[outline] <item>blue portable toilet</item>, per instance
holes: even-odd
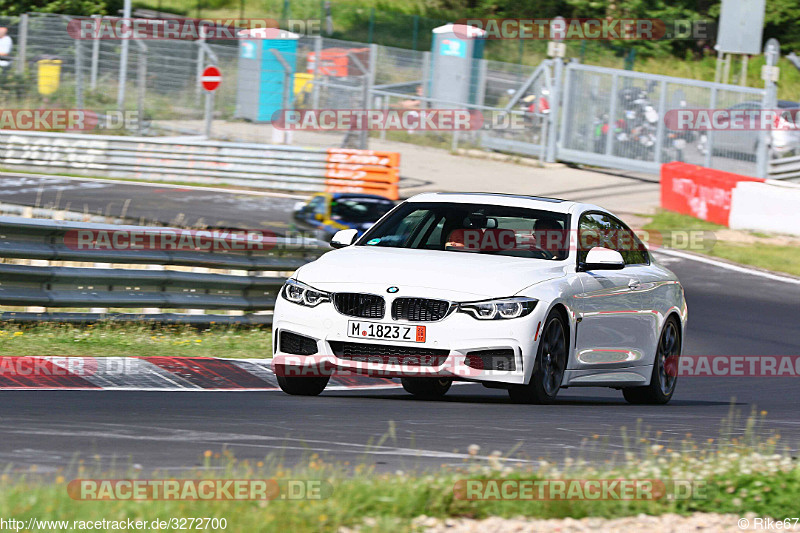
[[[291,67],[291,73],[288,77],[290,100],[293,93],[293,82],[297,61],[297,47],[299,35],[288,31],[275,28],[260,28],[240,31],[238,73],[236,117],[243,118],[256,122],[270,122],[274,113],[283,107],[284,84],[288,78],[281,63],[271,50],[277,50]]]
[[[447,24],[433,30],[431,61],[430,86],[427,91],[431,98],[464,104],[476,104],[480,70],[478,61],[483,58],[486,31],[479,28],[462,24]],[[454,104],[442,104],[434,102],[431,107],[450,108]]]

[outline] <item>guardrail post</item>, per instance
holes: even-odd
[[[768,178],[768,165],[770,157],[771,124],[770,129],[759,131],[759,141],[757,145],[756,162],[756,176],[760,178]],[[768,78],[765,81],[765,87],[764,96],[762,102],[762,110],[774,110],[777,106],[777,85],[772,79]],[[780,54],[780,46],[777,39],[772,38],[767,41],[764,50],[767,67],[776,67]]]
[[[21,14],[18,36],[18,49],[16,69],[18,74],[23,74],[25,71],[27,46],[28,26],[28,14]]]
[[[425,99],[421,104],[421,106],[424,110],[430,107],[430,103],[427,99],[430,95],[429,94],[431,61],[431,53],[427,51],[423,53],[422,60],[422,85],[423,89],[422,94]]]
[[[476,104],[480,106],[484,106],[486,87],[488,66],[488,62],[485,58],[478,61],[478,71],[476,97]]]
[[[117,102],[117,107],[120,111],[124,110],[127,75],[128,59],[129,43],[129,39],[123,39],[121,45],[121,52],[120,57]],[[124,4],[123,18],[127,21],[130,21],[131,17],[131,2],[127,0]]]
[[[667,84],[665,80],[662,80],[660,87],[660,91],[658,107],[658,115],[659,119],[657,123],[656,140],[654,159],[655,163],[661,163],[662,153],[662,149],[666,132],[666,128],[664,119],[666,111],[666,100]]]
[[[98,36],[100,32],[96,30],[92,45],[92,55],[90,71],[90,90],[94,90],[96,89],[98,73],[99,55],[100,40]],[[92,15],[92,18],[95,19],[95,28],[98,29],[102,23],[102,15]]]
[[[367,70],[367,74],[365,80],[363,109],[367,110],[371,108],[372,89],[376,76],[378,45],[376,44],[371,44],[369,48],[369,54]],[[369,143],[369,130],[365,127],[362,131],[360,147],[362,149],[368,149]]]
[[[75,39],[74,43],[75,65],[75,104],[77,109],[81,109],[84,107],[83,96],[83,82],[82,78],[83,74],[82,45],[81,39]]]
[[[557,138],[557,147],[562,148],[566,145],[566,137],[568,125],[569,125],[571,134],[573,134],[573,129],[570,123],[570,106],[573,98],[571,86],[572,71],[568,64],[563,73],[565,77],[564,84],[564,88],[561,106],[564,126],[559,131],[549,131],[547,121],[543,122],[543,127],[547,135],[551,135]],[[543,163],[544,149],[539,161]],[[589,112],[589,116],[595,116],[593,110]],[[591,99],[591,105],[594,106],[595,100]],[[553,84],[552,79],[550,85]],[[547,75],[544,79],[547,80]]]
[[[314,59],[315,57],[313,75],[312,98],[312,109],[319,109],[319,98],[320,94],[319,87],[319,72],[321,60],[322,44],[322,37],[318,35],[314,37]]]
[[[551,104],[549,114],[549,126],[551,132],[557,131],[560,107],[561,91],[561,85],[563,81],[563,74],[564,66],[562,58],[555,58],[554,78],[551,87]],[[554,162],[556,158],[557,142],[556,135],[550,135],[548,140],[546,162]]]
[[[228,310],[226,314],[229,316],[243,316],[244,312],[241,310]],[[244,270],[230,270],[227,274],[247,276],[248,272]]]
[[[202,89],[201,79],[204,68],[205,58],[205,49],[202,45],[202,41],[198,41],[198,52],[196,66],[196,99],[199,100],[201,95]]]
[[[187,309],[187,314],[192,315],[205,315],[205,309],[200,309],[194,308],[196,309]],[[191,272],[200,273],[208,273],[210,269],[203,267],[193,267]]]
[[[103,314],[108,313],[109,309],[105,308],[94,307],[90,309],[90,313],[99,313]],[[112,264],[103,262],[104,263],[94,263],[94,268],[110,268]]]
[[[139,49],[137,69],[137,82],[138,86],[137,97],[137,127],[139,135],[143,135],[144,131],[145,100],[146,90],[147,66],[147,57],[148,47],[140,40],[136,41]]]
[[[706,150],[704,161],[704,166],[707,168],[712,168],[713,160],[713,128],[705,132],[706,138]],[[717,95],[717,87],[712,87],[710,96],[709,109],[716,109]]]
[[[609,116],[608,121],[608,132],[606,140],[605,153],[607,155],[611,155],[613,148],[613,142],[615,138],[615,133],[617,98],[618,76],[615,72],[612,76]]]
[[[275,48],[269,50],[281,65],[284,70],[284,79],[282,97],[282,104],[281,106],[284,111],[289,109],[291,105],[292,71],[292,67],[279,51]],[[280,143],[285,144],[289,144],[291,138],[289,130],[280,131],[273,127],[273,138],[275,143],[278,138]]]
[[[47,307],[37,306],[26,306],[26,312],[35,313],[43,313],[47,311]],[[30,266],[49,266],[49,261],[40,259],[33,259],[29,261]]]
[[[157,314],[161,313],[161,308],[142,308],[142,314]],[[165,270],[164,265],[148,265],[148,270],[162,271]]]
[[[387,116],[390,106],[390,96],[384,94],[384,96],[376,98],[376,100],[381,99],[381,107],[384,112],[384,116]],[[379,136],[381,140],[386,140],[386,128],[382,128],[380,132],[379,131]]]

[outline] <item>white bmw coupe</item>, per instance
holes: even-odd
[[[394,208],[357,240],[355,230],[340,231],[330,244],[336,249],[299,268],[283,287],[275,307],[273,326],[273,365],[282,391],[297,395],[317,395],[323,391],[332,375],[354,373],[384,378],[399,378],[408,393],[431,399],[445,394],[453,381],[480,382],[486,387],[507,389],[512,401],[551,404],[561,388],[595,386],[618,388],[630,403],[666,404],[675,392],[676,378],[669,368],[681,352],[688,313],[682,288],[674,273],[658,264],[633,231],[608,211],[593,205],[548,198],[492,193],[428,193],[415,196]]]

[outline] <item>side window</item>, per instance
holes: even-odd
[[[579,221],[578,234],[578,263],[585,262],[586,256],[591,248],[599,246],[602,247],[609,247],[604,241],[611,228],[608,218],[597,213],[591,213],[582,215]]]
[[[578,249],[578,262],[585,262],[586,255],[591,248],[598,246],[620,251],[626,265],[641,264],[649,264],[649,257],[644,246],[632,231],[622,222],[608,215],[600,213],[589,213],[582,216],[579,222]]]
[[[321,196],[315,196],[309,203],[310,211],[315,215],[319,214],[326,215],[326,210],[325,197]]]
[[[401,247],[406,246],[417,247],[420,241],[429,230],[433,218],[431,213],[424,210],[417,210],[404,217],[397,225],[389,230],[391,237],[385,237],[380,240],[374,245],[392,247]]]
[[[634,265],[645,264],[649,264],[649,256],[645,246],[630,228],[622,222],[616,219],[612,219],[619,228],[619,236],[617,239],[617,250],[621,253],[626,264]]]

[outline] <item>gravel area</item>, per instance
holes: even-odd
[[[422,517],[415,519],[414,524],[424,531],[438,533],[585,533],[601,531],[605,533],[618,532],[646,531],[652,533],[717,532],[733,532],[767,530],[767,527],[756,527],[755,515],[750,514],[742,515],[707,513],[696,513],[689,516],[670,514],[655,516],[643,515],[612,519],[594,518],[572,519],[538,519],[516,518],[508,519],[496,517],[481,520],[467,519],[441,519]],[[740,519],[747,520],[745,527],[738,526]],[[793,530],[800,531],[800,527]]]

